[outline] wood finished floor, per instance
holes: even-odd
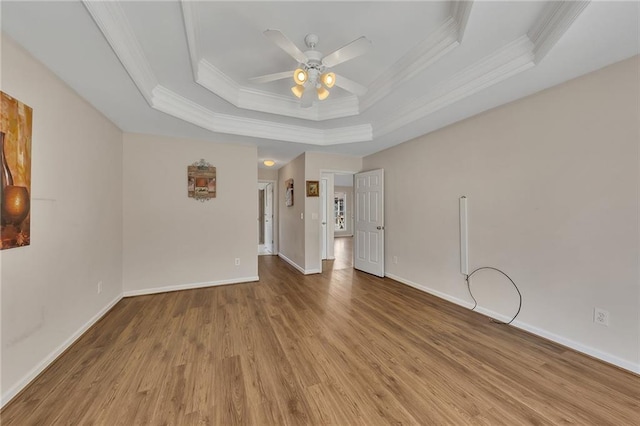
[[[121,301],[1,413],[2,425],[94,424],[99,425],[169,424],[266,425],[334,424],[339,425],[417,424],[428,425],[454,424],[518,425],[522,424],[637,425],[640,419],[640,377],[510,327],[491,324],[485,317],[393,281],[353,271],[345,258],[324,262],[324,274],[303,276],[275,256],[259,257],[260,282],[127,298]]]

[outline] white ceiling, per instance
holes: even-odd
[[[171,1],[121,2],[2,2],[2,30],[27,49],[124,131],[258,145],[259,159],[273,158],[279,167],[304,151],[332,152],[360,156],[370,154],[476,114],[640,53],[639,2],[484,2],[366,2],[244,2],[187,2]],[[290,91],[290,79],[258,85],[247,80],[253,76],[295,69],[297,63],[262,34],[265,29],[279,29],[304,51],[304,35],[315,32],[320,39],[317,49],[327,54],[364,34],[374,47],[366,54],[334,67],[336,72],[369,88],[360,98],[334,86],[328,99],[303,110]]]

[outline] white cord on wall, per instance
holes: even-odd
[[[462,196],[459,200],[460,231],[460,270],[463,275],[468,275],[469,268],[468,267],[468,233],[467,210],[467,200],[466,196]]]

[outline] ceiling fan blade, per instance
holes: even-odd
[[[290,40],[279,30],[273,30],[269,29],[263,32],[268,38],[296,60],[298,62],[303,64],[307,62],[307,58],[305,54]]]
[[[368,90],[365,86],[359,84],[340,75],[336,75],[335,84],[337,86],[354,94],[358,96],[364,96]]]
[[[316,92],[313,87],[307,86],[306,86],[300,101],[301,102],[301,106],[302,108],[306,108],[311,107],[315,96]]]
[[[265,83],[269,82],[283,79],[293,77],[293,71],[285,71],[281,72],[269,74],[251,78],[248,80],[256,83]]]
[[[371,48],[372,44],[366,37],[362,36],[337,50],[329,54],[322,59],[322,64],[326,67],[330,68],[361,55],[367,52]]]

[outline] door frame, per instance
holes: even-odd
[[[330,259],[329,254],[328,217],[329,198],[328,193],[329,180],[327,176],[322,176],[320,182],[320,222],[321,260]]]
[[[320,179],[325,178],[329,179],[327,184],[328,188],[325,195],[319,195],[322,196],[327,197],[327,204],[326,208],[327,212],[327,225],[333,225],[334,187],[335,187],[334,178],[335,174],[340,174],[355,175],[361,171],[330,169],[320,168]],[[335,259],[334,250],[334,226],[327,226],[327,259]],[[320,269],[322,273],[322,227],[320,219],[318,221],[318,230],[320,237],[318,240],[319,248],[318,252]],[[318,212],[320,218],[321,216],[322,203],[319,203]]]
[[[274,184],[270,182],[265,185],[264,193],[265,215],[270,214],[270,221],[268,226],[265,222],[264,233],[264,244],[271,253],[273,253],[274,237],[274,223],[275,219],[274,210]],[[270,241],[267,241],[268,231],[270,231]],[[270,197],[270,205],[268,208],[269,201]]]
[[[271,184],[273,188],[272,209],[272,237],[273,243],[272,252],[273,256],[278,254],[279,230],[279,224],[278,197],[278,180],[259,179],[257,183]],[[260,245],[256,242],[257,247]]]

